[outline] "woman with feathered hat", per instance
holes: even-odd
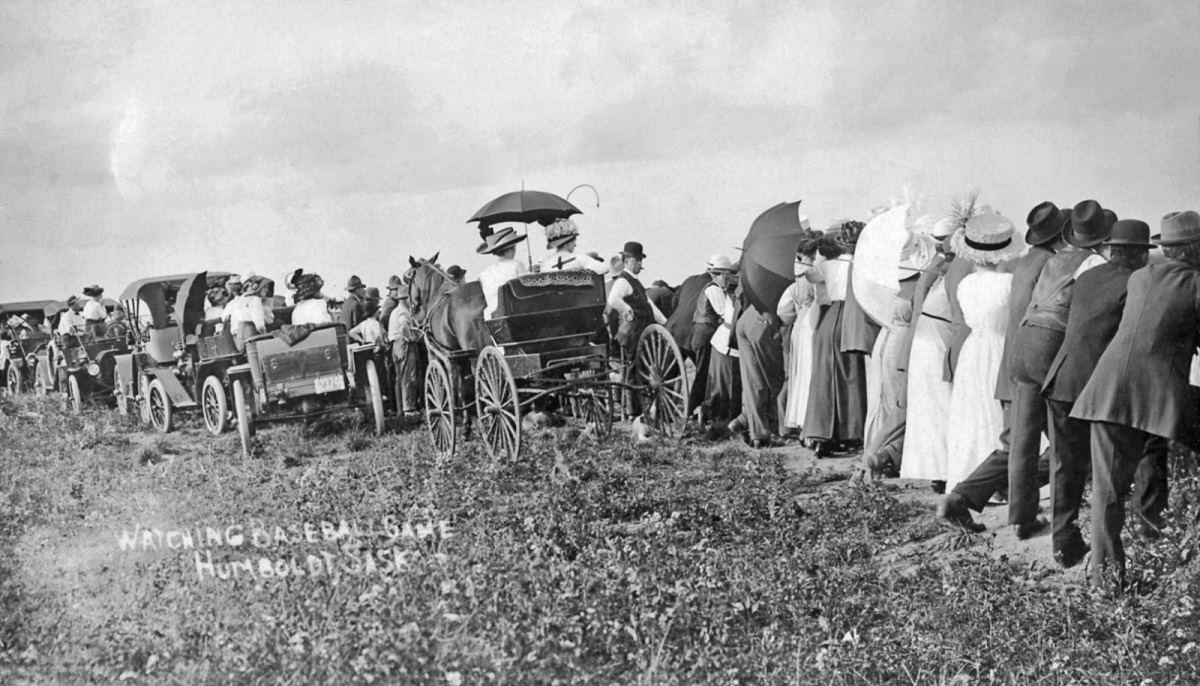
[[[576,254],[575,250],[579,232],[577,226],[570,218],[558,220],[546,228],[547,249],[554,251],[547,254],[539,263],[539,271],[585,270],[604,275],[608,271],[607,266],[603,261],[586,254]]]
[[[302,269],[297,269],[293,274],[289,282],[295,292],[293,297],[295,304],[290,322],[294,325],[309,324],[314,325],[332,323],[333,319],[326,300],[321,292],[324,284],[322,277],[314,273],[304,273]]]

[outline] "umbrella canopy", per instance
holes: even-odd
[[[905,204],[891,209],[872,218],[863,229],[854,250],[854,267],[851,274],[854,296],[863,310],[879,325],[889,327],[891,322],[900,280],[912,276],[912,271],[903,272],[899,267],[902,252],[910,236],[907,226],[909,205]]]
[[[803,231],[797,209],[801,201],[787,203],[780,203],[761,214],[753,223],[743,243],[739,271],[740,285],[744,293],[759,311],[774,313],[783,293],[794,280],[793,264]]]
[[[563,219],[575,214],[581,214],[581,211],[568,201],[552,193],[529,190],[523,190],[504,194],[487,203],[470,218],[467,222],[479,222],[481,227],[504,222],[538,223],[546,227],[559,219]]]

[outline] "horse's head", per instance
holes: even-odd
[[[414,320],[419,325],[424,324],[429,307],[441,291],[442,286],[446,279],[445,274],[435,265],[439,254],[435,255],[429,258],[417,258],[409,257],[411,268],[405,273],[405,279],[408,283],[408,306]]]

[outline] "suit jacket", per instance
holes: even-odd
[[[948,346],[948,351],[944,366],[944,381],[952,382],[961,349],[970,332],[970,327],[966,325],[962,310],[957,297],[957,287],[964,277],[975,271],[975,263],[967,259],[956,257],[950,263],[945,275],[945,287],[951,310],[951,324],[950,328],[951,336]]]
[[[1110,263],[1087,270],[1076,282],[1070,307],[1064,341],[1049,370],[1043,389],[1044,395],[1052,400],[1074,403],[1091,376],[1102,354],[1117,332],[1126,300],[1127,283],[1132,272],[1127,268]]]
[[[854,265],[851,263],[846,279],[847,283],[845,303],[842,316],[842,326],[840,346],[841,352],[855,352],[869,355],[872,351],[881,327],[869,317],[858,302],[854,295],[852,277]]]
[[[1165,263],[1146,267],[1135,272],[1129,277],[1126,302],[1116,336],[1102,354],[1092,375],[1075,404],[1071,416],[1087,420],[1108,422],[1132,427],[1151,434],[1188,442],[1194,439],[1197,419],[1188,379],[1191,361],[1200,339],[1200,271],[1173,259]]]
[[[928,293],[942,276],[945,269],[948,265],[944,256],[939,255],[935,260],[919,278],[915,286],[912,298],[912,309],[910,326],[902,332],[897,353],[897,367],[899,371],[907,371],[916,325],[923,310],[925,299]]]
[[[1012,351],[1011,346],[1031,299],[1039,275],[1044,265],[1056,253],[1048,248],[1034,245],[1026,254],[1016,260],[1013,271],[1013,278],[1009,303],[1009,318],[1007,323],[1005,340],[996,387],[995,399],[1010,403],[1013,399],[1013,388],[1012,373],[1010,369]]]

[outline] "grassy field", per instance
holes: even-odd
[[[350,419],[264,430],[255,458],[242,459],[235,435],[212,440],[193,424],[174,434],[156,437],[101,409],[72,417],[51,401],[0,401],[0,682],[7,683],[652,683],[1200,683],[1200,561],[1200,488],[1194,475],[1175,479],[1169,534],[1156,543],[1131,542],[1134,592],[1114,601],[1091,592],[1073,575],[997,548],[997,537],[951,533],[934,524],[927,501],[913,500],[894,484],[858,483],[802,466],[783,451],[756,453],[725,445],[634,444],[622,434],[602,445],[570,428],[534,438],[519,464],[494,464],[476,442],[448,462],[432,457],[423,431],[397,426],[381,440],[366,436]]]

